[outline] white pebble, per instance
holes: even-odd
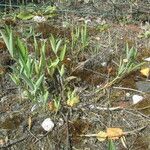
[[[103,62],[100,64],[104,67],[106,67],[107,66],[107,62]]]
[[[126,97],[130,98],[128,97],[130,97],[130,93],[126,93]]]
[[[46,18],[42,16],[34,16],[33,19],[34,21],[40,23],[41,22],[45,22],[46,20]]]
[[[150,62],[150,57],[146,58],[143,60]]]
[[[53,121],[49,118],[46,118],[42,123],[41,125],[45,131],[51,131],[53,129],[54,125]]]
[[[143,97],[139,95],[134,95],[132,96],[133,104],[137,104],[139,102],[143,100]]]

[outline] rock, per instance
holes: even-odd
[[[45,131],[51,131],[53,129],[54,125],[53,121],[49,118],[46,118],[42,123],[41,125]]]
[[[139,102],[143,100],[143,97],[139,95],[134,95],[132,96],[133,104],[137,104]]]

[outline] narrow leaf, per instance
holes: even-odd
[[[116,148],[113,141],[110,139],[109,142],[108,146],[108,150],[116,150]]]

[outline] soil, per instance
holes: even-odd
[[[107,128],[112,127],[120,128],[129,133],[125,138],[125,146],[120,139],[114,141],[117,150],[150,150],[150,104],[149,100],[150,96],[150,89],[145,87],[149,87],[150,83],[149,79],[141,74],[139,69],[127,75],[113,85],[100,91],[100,88],[110,81],[110,79],[115,77],[117,72],[116,65],[120,58],[125,56],[124,48],[127,42],[129,46],[137,48],[138,52],[137,62],[142,62],[144,58],[150,57],[150,39],[138,36],[145,32],[140,25],[148,21],[146,4],[142,4],[140,11],[146,10],[142,14],[145,17],[141,19],[141,12],[136,18],[140,20],[135,19],[134,13],[131,23],[125,23],[121,19],[114,16],[99,16],[98,13],[105,8],[108,10],[112,9],[111,5],[96,3],[74,3],[68,4],[58,3],[57,7],[59,6],[60,12],[65,9],[72,12],[59,13],[56,17],[43,23],[36,23],[32,21],[23,21],[18,19],[14,23],[10,17],[1,19],[1,26],[8,24],[13,26],[14,34],[19,36],[25,39],[25,32],[30,26],[34,27],[36,34],[41,33],[37,38],[41,39],[45,39],[52,34],[57,37],[64,38],[71,41],[71,30],[73,25],[81,24],[88,19],[88,32],[90,40],[89,46],[82,52],[76,49],[67,53],[64,63],[67,69],[66,77],[75,76],[75,78],[69,82],[69,86],[76,89],[80,102],[74,107],[69,107],[64,98],[61,102],[61,108],[57,113],[50,108],[52,102],[50,98],[45,107],[41,106],[28,99],[22,97],[23,90],[12,82],[9,75],[12,71],[11,67],[16,63],[10,56],[2,39],[0,39],[0,125],[0,149],[21,150],[95,150],[101,150],[108,149],[108,140],[100,142],[96,137],[85,137],[80,135],[95,134],[101,131],[106,131]],[[55,125],[53,131],[47,132],[42,128],[41,123],[47,118],[51,118]],[[145,99],[133,106],[132,97],[134,94],[142,95]],[[58,93],[57,88],[59,84],[55,87],[50,84],[50,92],[54,93]],[[105,29],[97,28],[101,21],[108,25]],[[32,37],[27,39],[29,48],[32,54]],[[49,51],[50,47],[47,47],[47,57],[53,57]],[[65,28],[63,25],[66,21],[70,26]],[[82,13],[76,13],[75,10],[82,11]],[[119,11],[121,14],[121,5]],[[94,12],[91,14],[86,12]],[[119,23],[117,19],[121,20]]]

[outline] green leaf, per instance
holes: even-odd
[[[34,90],[34,85],[32,81],[33,80],[31,80],[23,73],[21,74],[20,75],[20,76],[26,83],[30,88],[32,90]]]
[[[114,143],[110,138],[108,145],[108,150],[116,150],[116,148]]]
[[[62,65],[60,71],[59,70],[61,77],[64,75],[65,70],[64,65]]]
[[[33,59],[32,58],[28,58],[26,65],[28,69],[28,76],[31,77],[33,72],[33,67],[34,63],[33,65]]]
[[[14,49],[13,44],[13,37],[12,30],[10,30],[9,37],[9,50],[13,58],[14,56],[14,50],[13,47]]]
[[[9,49],[9,42],[8,38],[5,33],[1,30],[0,31],[0,32],[4,41],[6,45],[7,49]],[[11,55],[11,52],[10,53]]]
[[[20,79],[19,81],[19,77],[15,74],[9,74],[10,77],[13,82],[17,85],[19,85]]]
[[[19,57],[23,57],[21,58],[26,62],[28,57],[28,53],[27,49],[21,40],[18,38],[17,41],[17,45],[19,49],[18,51],[19,53]]]
[[[6,30],[8,33],[7,34],[3,32],[1,29],[0,32],[1,33],[2,37],[6,45],[6,46],[12,58],[14,58],[14,49],[13,49],[13,34],[12,34],[12,30],[8,29],[7,27]],[[8,35],[7,35],[8,34]]]
[[[44,77],[44,75],[41,75],[40,77],[35,84],[34,87],[35,90],[34,91],[36,92],[40,86],[43,81]]]
[[[46,8],[44,14],[45,15],[47,15],[55,12],[56,11],[56,7],[54,6],[49,6],[47,7]]]
[[[57,58],[51,63],[50,68],[54,68],[57,67],[58,64],[60,60],[58,59],[60,58]]]
[[[34,16],[31,12],[25,11],[27,12],[20,12],[17,16],[17,18],[24,20],[28,20],[33,18]]]
[[[65,56],[66,50],[66,44],[65,44],[63,49],[62,50],[60,54],[60,61],[63,61]]]
[[[51,35],[50,40],[51,46],[54,53],[55,53],[56,46],[56,42],[53,35]]]
[[[60,41],[57,41],[56,50],[55,48],[55,53],[56,55],[58,51],[62,42],[62,40],[58,40]]]
[[[47,90],[43,96],[44,100],[43,99],[44,103],[46,103],[48,99],[49,93]]]
[[[19,71],[21,72],[19,73],[24,72],[24,74],[26,74],[29,78],[30,74],[30,67],[29,69],[26,63],[22,58],[21,56],[19,59],[20,66],[23,68]]]

